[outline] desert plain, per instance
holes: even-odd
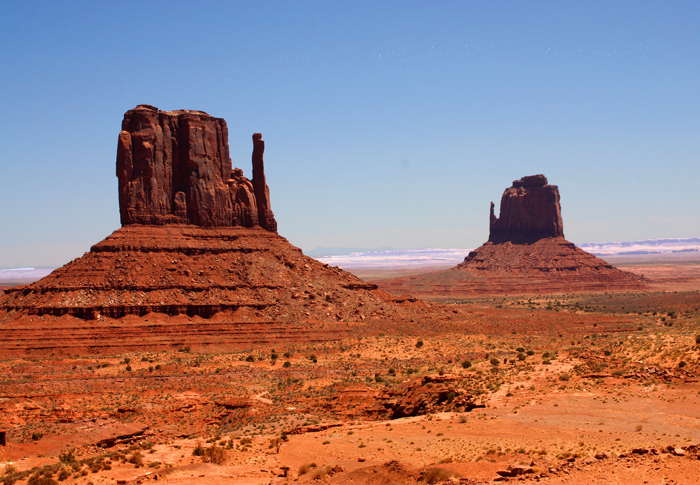
[[[515,482],[519,483],[696,484],[700,476],[700,257],[647,255],[616,259],[616,266],[648,278],[648,287],[641,291],[490,295],[459,299],[445,293],[439,298],[405,301],[403,311],[357,321],[299,323],[299,328],[250,333],[248,338],[215,340],[205,337],[241,319],[227,310],[208,317],[152,313],[98,321],[102,342],[146,324],[168,338],[142,345],[75,347],[68,351],[57,345],[32,346],[31,323],[13,333],[5,320],[0,365],[0,416],[6,444],[0,447],[0,484],[78,483],[82,484],[185,483],[218,484],[353,483],[374,484]],[[67,341],[88,323],[71,315],[50,317]],[[360,275],[378,285],[398,272],[393,268]]]

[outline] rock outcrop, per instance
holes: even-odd
[[[490,204],[490,225],[489,242],[500,243],[509,241],[515,243],[530,243],[546,237],[564,237],[560,205],[560,198],[558,187],[554,185],[549,185],[546,176],[540,175],[527,176],[513,182],[512,186],[506,189],[502,196],[500,206],[500,216],[496,217],[494,213],[494,203]]]
[[[266,341],[322,341],[346,333],[337,322],[356,322],[413,312],[411,302],[395,301],[393,297],[349,273],[311,259],[279,235],[271,208],[263,161],[264,143],[261,134],[253,134],[253,178],[248,180],[240,169],[231,169],[225,121],[200,111],[161,111],[151,106],[141,105],[125,114],[118,142],[117,167],[122,227],[94,246],[87,253],[32,284],[0,292],[0,324],[6,341],[0,346],[0,351],[23,351],[29,349],[109,349],[139,346],[167,347],[176,342],[200,345],[246,345]]]
[[[352,274],[325,265],[308,257],[278,234],[259,228],[230,227],[210,228],[179,224],[175,225],[129,225],[119,229],[91,248],[89,252],[30,285],[8,289],[0,303],[4,309],[34,315],[70,315],[84,319],[119,318],[128,315],[144,315],[150,312],[171,315],[184,315],[208,317],[223,311],[250,311],[274,320],[284,314],[296,319],[303,319],[305,313],[322,316],[331,321],[350,320],[361,315],[360,305],[369,312],[385,304],[373,285],[364,283]]]
[[[489,294],[536,294],[579,291],[635,290],[645,287],[644,279],[637,275],[619,270],[607,262],[584,251],[564,238],[558,186],[548,184],[545,175],[532,175],[516,180],[504,191],[501,201],[499,218],[495,216],[493,203],[491,203],[489,241],[469,253],[463,262],[453,269],[380,281],[381,287],[395,293],[405,293],[428,298],[450,298]]]
[[[213,117],[204,112],[189,110],[163,111],[148,105],[140,105],[125,113],[118,139],[117,170],[121,221],[123,225],[136,224],[160,225],[178,223],[192,224],[206,227],[225,226],[262,227],[276,233],[277,225],[270,206],[269,191],[265,179],[263,158],[264,144],[260,133],[253,134],[253,181],[244,177],[241,169],[232,169],[228,143],[228,130],[225,120]]]

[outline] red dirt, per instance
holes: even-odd
[[[554,310],[520,305],[517,300],[497,300],[457,305],[430,305],[432,311],[409,321],[366,321],[332,342],[278,341],[248,345],[248,351],[214,350],[203,346],[176,350],[140,349],[101,356],[85,352],[72,358],[59,350],[0,356],[0,429],[8,430],[8,445],[0,448],[0,462],[27,474],[16,483],[24,485],[29,476],[69,470],[65,483],[142,483],[158,475],[158,482],[179,484],[194,483],[282,484],[287,483],[423,483],[431,477],[453,477],[457,483],[484,484],[521,469],[521,483],[637,483],[636,479],[691,485],[700,468],[697,446],[700,442],[700,348],[693,343],[694,321],[700,314],[700,296],[672,292],[647,299],[642,293],[633,312],[627,295],[591,299],[584,310],[575,310],[576,299]],[[196,449],[221,448],[222,461],[212,462]],[[673,317],[657,318],[669,308],[677,308]],[[57,323],[73,317],[41,317]],[[128,316],[118,321],[135,323],[138,317]],[[152,313],[152,325],[164,318]],[[72,448],[75,462],[64,456]],[[618,314],[617,304],[629,309]]]

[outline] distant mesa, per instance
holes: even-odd
[[[543,238],[564,236],[558,187],[554,185],[549,185],[546,176],[540,175],[527,176],[513,182],[512,186],[505,190],[502,197],[500,207],[500,217],[494,216],[494,203],[490,203],[490,223],[489,242],[498,243],[508,242],[519,243],[531,243]]]
[[[597,291],[639,289],[647,285],[641,276],[619,270],[603,260],[582,250],[564,238],[558,186],[549,185],[546,177],[540,174],[523,177],[513,182],[511,187],[506,188],[501,199],[499,217],[495,215],[493,202],[490,207],[489,239],[486,243],[468,254],[462,263],[449,270],[381,281],[379,286],[390,291],[426,297],[439,297],[470,296],[482,294],[529,294],[583,291]]]
[[[401,305],[391,296],[351,274],[308,257],[278,234],[264,171],[264,142],[259,132],[252,136],[252,180],[245,177],[241,169],[231,168],[226,121],[197,110],[162,111],[146,104],[126,111],[118,138],[117,165],[119,200],[122,227],[91,248],[89,252],[30,285],[10,288],[0,298],[0,324],[5,335],[16,335],[0,344],[0,351],[26,348],[115,347],[171,345],[174,338],[192,343],[238,343],[243,345],[277,339],[312,341],[326,338],[339,330],[321,332],[304,322],[358,322],[370,317],[393,315]],[[136,316],[141,317],[151,313],[174,317],[207,319],[222,313],[226,323],[187,325],[173,329],[164,323],[157,332],[140,323],[120,327],[68,324],[68,335],[54,320],[49,326],[36,319],[66,315],[88,321]],[[25,322],[35,322],[38,330],[29,330]]]

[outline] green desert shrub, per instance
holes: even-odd
[[[58,485],[58,482],[49,476],[41,475],[32,475],[27,482],[27,485]]]
[[[138,451],[132,454],[128,460],[128,462],[136,466],[137,467],[141,467],[143,464],[143,455]]]
[[[70,465],[77,462],[74,452],[71,448],[60,453],[58,457],[60,462],[64,464]]]
[[[225,460],[225,448],[215,445],[209,447],[205,447],[200,444],[197,444],[193,451],[193,456],[201,457],[203,461],[216,464],[223,464]]]
[[[449,480],[452,478],[453,474],[447,470],[442,468],[434,467],[435,468],[430,468],[424,471],[421,477],[420,481],[429,484],[435,484]]]
[[[302,465],[301,465],[298,471],[298,473],[300,476],[305,474],[309,472],[311,470],[317,467],[316,463],[310,463]]]

